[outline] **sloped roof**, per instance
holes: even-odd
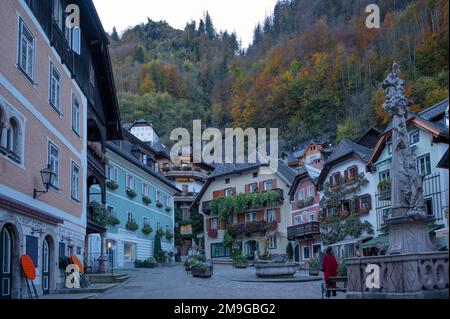
[[[291,186],[288,194],[290,195],[291,199],[292,200],[300,181],[306,177],[310,178],[314,184],[316,184],[320,175],[321,170],[318,169],[310,165],[306,164],[297,169],[296,172],[297,173]]]
[[[343,157],[349,154],[354,153],[358,155],[366,162],[369,160],[372,152],[371,149],[358,144],[352,141],[346,139],[341,141],[334,151],[327,160],[325,164],[326,165],[338,160]]]
[[[435,118],[442,115],[446,110],[449,104],[449,100],[448,98],[426,109],[419,112],[419,115],[423,118],[431,121]]]

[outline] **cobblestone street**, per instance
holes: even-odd
[[[230,265],[214,265],[214,274],[212,278],[205,279],[193,277],[185,272],[181,265],[165,267],[150,269],[138,269],[126,271],[133,276],[130,280],[97,297],[101,299],[216,299],[321,299],[321,281],[293,282],[249,282],[237,281],[247,277],[250,281],[255,279],[254,268],[240,269],[235,269]],[[345,294],[339,293],[336,298],[345,298]]]

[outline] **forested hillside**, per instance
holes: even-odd
[[[262,23],[255,27],[253,44],[245,51],[240,48],[237,35],[217,31],[208,14],[199,22],[189,22],[184,30],[175,30],[164,22],[149,22],[127,30],[120,38],[115,31],[111,36],[111,52],[123,121],[128,122],[142,117],[153,122],[166,141],[171,130],[177,126],[190,127],[192,119],[202,119],[205,126],[226,127],[280,127],[282,147],[290,147],[310,139],[331,141],[347,137],[352,138],[370,126],[384,127],[388,118],[382,110],[383,96],[380,85],[394,60],[398,62],[403,77],[407,82],[407,92],[413,101],[412,109],[416,111],[428,106],[448,96],[448,16],[449,0],[386,0],[382,1],[366,0],[293,0],[278,2],[271,17],[261,17]],[[365,5],[376,2],[381,8],[381,29],[367,29],[365,25]]]

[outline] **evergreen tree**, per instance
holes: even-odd
[[[116,42],[120,41],[120,39],[117,32],[116,28],[114,25],[113,30],[111,35],[111,39]]]
[[[209,39],[214,39],[216,35],[216,32],[213,25],[212,20],[210,16],[208,11],[207,10],[205,17],[205,27],[206,33]]]

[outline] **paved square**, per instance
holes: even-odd
[[[195,278],[185,271],[183,265],[175,265],[149,269],[138,269],[126,271],[133,276],[130,280],[98,296],[99,299],[321,299],[321,281],[295,282],[249,282],[235,281],[246,277],[254,279],[254,268],[250,267],[246,269],[236,269],[229,265],[214,265],[214,275],[210,278]],[[345,294],[339,292],[337,298],[345,298]]]

